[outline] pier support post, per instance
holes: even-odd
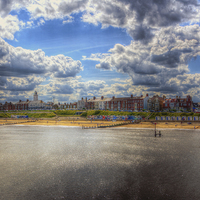
[[[159,137],[161,137],[161,131],[159,131]]]

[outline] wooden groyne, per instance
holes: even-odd
[[[91,129],[102,128],[106,128],[119,126],[126,125],[130,124],[132,122],[127,122],[125,123],[114,124],[106,125],[98,125],[97,123],[97,126],[82,126],[82,129]]]
[[[34,120],[31,120],[27,121],[18,122],[8,123],[10,122],[1,124],[2,125],[12,125],[25,123],[32,122],[36,122],[37,120],[32,121]]]
[[[98,127],[96,126],[82,126],[82,129],[96,129]]]
[[[120,126],[127,125],[131,123],[132,122],[128,122],[124,123],[114,124],[109,125],[105,125],[101,126],[103,125],[97,126],[97,128],[106,128]]]

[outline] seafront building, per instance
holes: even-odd
[[[99,101],[99,110],[106,110],[110,109],[110,104],[109,104],[112,98],[107,98],[106,96],[106,98],[103,96],[101,96],[101,99]]]
[[[140,111],[144,109],[147,109],[147,101],[149,98],[148,94],[147,93],[145,97],[142,95],[138,97],[134,97],[132,94],[130,97],[125,97],[115,98],[114,95],[110,101],[109,103],[108,101],[109,107],[109,109],[112,110],[117,111],[115,110],[132,111]]]
[[[4,111],[5,110],[15,110],[16,107],[14,106],[16,105],[11,102],[7,103],[9,102],[5,102],[5,105],[4,103],[2,107]]]
[[[128,110],[137,111],[141,111],[145,109],[147,109],[147,102],[149,98],[149,96],[147,93],[145,97],[142,95],[138,97],[133,97],[133,96],[132,94],[130,99],[128,99]]]
[[[3,110],[3,105],[4,104],[0,103],[0,110]]]
[[[99,101],[101,100],[100,96],[99,98],[97,98],[94,96],[93,98],[88,100],[87,103],[87,109],[96,110],[100,109],[99,108]]]
[[[66,104],[66,109],[71,110],[77,110],[77,102],[73,102],[75,103]]]
[[[163,105],[163,110],[167,111],[171,110],[182,111],[180,110],[185,111],[191,110],[193,109],[193,105],[192,98],[189,94],[186,98],[183,98],[176,96],[176,98],[172,99],[171,98],[167,99],[164,100]]]
[[[29,105],[29,109],[32,110],[44,110],[45,108],[45,104],[42,100],[39,100],[35,101],[30,101],[28,107]]]
[[[97,97],[90,98],[92,99],[82,98],[76,102],[71,103],[55,104],[52,102],[48,102],[46,103],[41,100],[38,100],[38,94],[36,90],[33,95],[33,100],[31,101],[28,100],[24,101],[19,100],[19,102],[15,103],[9,102],[11,103],[5,102],[4,104],[0,103],[0,110],[49,110],[53,109],[70,110],[100,110],[123,111],[132,111],[134,112],[147,110],[154,111],[171,111],[169,110],[178,111],[195,111],[195,112],[200,110],[200,104],[192,102],[192,98],[189,94],[185,97],[176,96],[176,98],[166,98],[165,96],[161,97],[157,95],[150,97],[147,93],[144,97],[143,95],[139,96],[135,96],[131,95],[128,97],[103,97],[105,96]]]
[[[147,110],[154,111],[161,111],[163,108],[163,103],[166,98],[165,96],[161,97],[160,97],[157,95],[153,96],[153,97],[148,99],[147,102]]]
[[[120,110],[141,111],[139,110],[147,109],[147,101],[149,98],[148,94],[147,93],[145,97],[142,95],[138,97],[134,97],[132,94],[130,97],[120,97],[116,98],[114,95],[112,98],[108,98],[103,96],[99,97],[93,97],[93,98],[88,100],[87,103],[87,109],[102,110],[111,110],[115,111]]]
[[[65,103],[63,104],[58,104],[60,110],[61,108],[62,110],[67,108],[67,104]]]
[[[52,102],[47,102],[45,105],[45,110],[49,110],[53,109],[53,107],[54,103]]]
[[[19,102],[15,104],[15,109],[18,110],[28,110],[29,108],[29,100],[27,99],[28,100],[24,101],[19,100]]]
[[[88,108],[87,107],[87,98],[84,99],[83,97],[81,100],[78,100],[77,105],[77,109],[80,110]]]
[[[124,109],[127,110],[127,103],[128,97],[125,97],[117,98],[114,96],[113,96],[110,102],[110,103],[109,107],[111,111],[124,110]]]
[[[33,101],[29,101],[29,105],[28,106],[30,110],[44,110],[46,106],[45,107],[45,103],[41,100],[38,100],[38,96],[37,91],[35,91],[33,97]]]

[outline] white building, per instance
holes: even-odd
[[[100,110],[104,110],[109,109],[108,104],[109,100],[110,102],[112,98],[104,98],[102,95],[101,98],[99,101],[99,108]]]
[[[77,109],[80,110],[88,108],[87,107],[87,98],[84,99],[83,97],[81,100],[78,100],[77,105]]]
[[[36,90],[34,93],[34,99],[33,97],[34,101],[38,101],[38,95]]]
[[[45,110],[49,110],[53,109],[53,107],[54,103],[52,102],[49,102],[45,103]]]
[[[146,94],[146,95],[143,99],[144,110],[145,108],[147,110],[148,107],[148,103],[147,102],[149,98],[148,94]]]
[[[41,100],[38,100],[38,96],[37,91],[35,91],[33,97],[34,100],[33,101],[29,101],[28,108],[31,110],[42,110],[46,108],[46,104]]]
[[[42,100],[39,100],[35,101],[30,101],[29,103],[29,107],[28,105],[29,109],[34,110],[42,110],[46,108],[46,102],[45,104]]]

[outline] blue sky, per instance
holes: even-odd
[[[82,56],[86,56],[88,57],[93,53],[102,53],[106,52],[110,49],[117,43],[124,45],[129,45],[132,39],[125,29],[118,28],[114,27],[109,27],[102,30],[101,25],[96,26],[92,24],[84,23],[80,20],[81,14],[75,14],[77,15],[72,15],[74,18],[73,22],[69,23],[63,24],[63,20],[51,20],[40,26],[37,26],[38,19],[35,21],[36,27],[23,30],[24,31],[16,32],[15,37],[16,40],[5,40],[10,44],[15,47],[21,46],[22,48],[34,50],[41,49],[44,51],[47,56],[51,56],[61,54],[68,56],[76,60],[81,60]],[[128,75],[121,74],[114,72],[106,72],[102,70],[96,69],[95,66],[98,62],[87,60],[82,60],[82,63],[84,67],[84,71],[82,71],[77,75],[81,75],[84,81],[98,79],[109,81],[109,78],[128,78]],[[28,13],[23,10],[18,13],[13,11],[12,15],[17,15],[19,19],[26,22],[29,17]]]
[[[200,101],[199,88],[200,79],[199,74],[200,52],[199,2],[195,0],[190,1],[178,0],[163,0],[159,2],[152,0],[147,1],[143,0],[130,1],[126,0],[108,1],[82,0],[69,1],[60,0],[8,1],[1,0],[0,5],[0,95],[0,102],[10,101],[15,102],[19,100],[32,99],[34,90],[38,90],[39,98],[46,102],[55,97],[58,102],[73,102],[78,100],[82,97],[103,96],[112,97],[128,96],[132,94],[136,96],[147,93],[151,96],[155,94],[162,95],[169,97],[191,95],[194,101]]]

